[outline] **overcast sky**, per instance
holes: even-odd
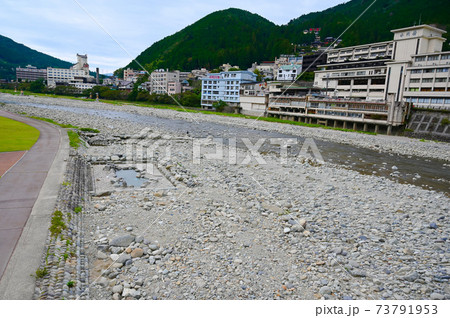
[[[292,19],[310,12],[319,11],[347,1],[343,0],[254,0],[233,0],[217,1],[207,0],[185,1],[175,0],[169,1],[157,0],[46,0],[0,0],[0,34],[8,37],[31,48],[70,62],[76,62],[76,53],[87,54],[91,70],[99,67],[101,73],[108,73],[127,64],[140,53],[157,41],[178,31],[195,22],[210,13],[232,7],[246,10],[259,15],[279,25],[288,23]]]

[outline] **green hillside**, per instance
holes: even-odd
[[[72,64],[32,49],[22,44],[17,43],[9,38],[0,35],[0,79],[9,79],[7,80],[15,79],[15,68],[19,66],[24,67],[29,64],[39,68],[54,67],[69,68]]]
[[[353,0],[320,12],[311,13],[292,20],[287,25],[283,27],[283,34],[292,40],[297,39],[297,43],[301,43],[305,38],[302,32],[305,29],[316,27],[321,27],[320,35],[324,37],[329,36],[338,37],[364,10],[370,6],[369,10],[342,36],[343,46],[349,46],[374,42],[392,40],[392,35],[391,30],[421,24],[433,24],[445,30],[449,30],[450,22],[448,15],[450,11],[450,1],[446,0],[436,0],[432,1],[416,0],[377,0],[374,4],[372,0]],[[446,47],[448,49],[448,41]]]
[[[310,43],[315,37],[311,34],[304,35],[303,30],[311,28],[321,28],[320,35],[324,38],[328,36],[338,37],[374,0],[353,0],[320,12],[311,13],[292,20],[286,25],[279,26],[258,15],[242,10],[233,8],[212,13],[180,31],[157,42],[141,53],[136,59],[149,70],[160,68],[178,69],[186,71],[203,67],[213,69],[224,63],[238,65],[242,68],[250,67],[252,62],[270,60],[279,55],[293,53],[293,47],[290,43]],[[447,15],[450,10],[450,1],[446,0],[425,1],[421,0],[377,0],[363,16],[342,37],[343,41],[341,46],[346,46],[391,40],[393,35],[389,30],[420,24],[434,24],[441,28],[450,30],[450,20]],[[124,68],[141,68],[133,61]],[[443,49],[450,49],[447,41]]]
[[[172,69],[180,69],[189,70],[201,67],[212,68],[226,61],[234,65],[246,65],[264,58],[271,45],[269,40],[273,34],[273,30],[277,28],[275,24],[257,15],[238,9],[230,9],[222,11],[214,12],[182,30],[157,42],[140,54],[137,59],[140,63],[147,64],[150,69],[162,67],[168,67]],[[137,63],[133,62],[127,67],[138,68]]]

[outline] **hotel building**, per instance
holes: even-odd
[[[256,82],[257,76],[255,73],[248,71],[231,71],[227,72],[223,72],[210,74],[202,79],[201,106],[206,109],[211,109],[213,108],[212,104],[221,100],[225,102],[232,107],[237,107],[240,103],[240,85],[242,84]]]

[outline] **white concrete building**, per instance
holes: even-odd
[[[392,57],[394,44],[394,41],[388,41],[382,42],[343,48],[328,50],[327,63],[335,63],[364,60],[380,58],[388,58]]]
[[[297,77],[301,74],[302,70],[302,65],[300,64],[292,64],[288,65],[281,65],[278,69],[276,75],[276,80],[279,81],[295,81]]]
[[[352,98],[376,101],[388,100],[388,96],[392,95],[395,102],[410,101],[415,107],[441,109],[450,109],[448,78],[450,65],[448,57],[450,52],[442,52],[442,46],[445,40],[442,36],[446,31],[427,25],[420,25],[394,30],[394,41],[383,42],[334,50],[329,51],[327,64],[318,67],[321,69],[315,72],[315,86],[324,89],[329,96],[340,98]]]
[[[202,108],[212,109],[212,104],[221,100],[225,102],[230,106],[235,107],[239,106],[240,100],[240,85],[243,83],[255,82],[257,76],[253,72],[247,71],[228,71],[230,72],[225,72],[209,74],[208,76],[201,79],[202,83],[201,104]]]
[[[56,87],[58,83],[63,84],[67,84],[83,89],[82,87],[86,87],[91,85],[80,85],[83,84],[95,84],[95,78],[89,74],[89,65],[87,62],[87,55],[83,55],[77,54],[77,63],[69,69],[65,69],[48,67],[47,70],[47,85],[50,87]]]
[[[419,108],[446,109],[450,109],[450,52],[443,52],[439,53],[435,53],[415,55],[412,63],[407,67],[406,72],[405,87],[403,96],[404,100],[411,103]]]

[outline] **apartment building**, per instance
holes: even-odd
[[[16,80],[19,81],[35,81],[39,79],[46,79],[47,77],[47,69],[39,69],[34,66],[28,65],[24,68],[18,67],[16,69]]]
[[[227,72],[223,72],[210,74],[202,79],[201,106],[206,109],[213,109],[212,104],[220,100],[224,101],[230,106],[235,107],[239,106],[240,100],[240,84],[247,83],[256,82],[257,75],[252,72],[248,71],[231,71]]]
[[[150,74],[149,81],[145,83],[146,89],[152,94],[169,94],[169,95],[181,93],[180,75],[180,71],[172,71],[161,69],[156,70]]]
[[[445,31],[429,25],[420,25],[390,31],[395,35],[393,41],[389,41],[332,50],[328,53],[328,63],[320,66],[315,73],[314,85],[325,90],[330,97],[360,99],[370,101],[386,101],[391,94],[394,102],[411,102],[414,107],[441,109],[450,109],[448,79],[449,75],[448,58],[449,52],[442,52],[442,47],[446,39],[442,37]]]

